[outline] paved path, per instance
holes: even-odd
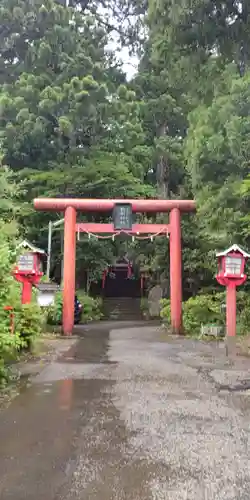
[[[250,488],[250,380],[250,361],[240,357],[233,362],[226,358],[223,347],[184,339],[166,339],[158,327],[148,326],[118,328],[108,331],[107,326],[91,329],[65,353],[46,367],[7,409],[0,413],[0,498],[4,500],[229,500],[248,500]]]

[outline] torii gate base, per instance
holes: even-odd
[[[64,278],[63,301],[63,331],[64,335],[72,335],[74,324],[75,271],[76,257],[76,215],[77,211],[91,212],[111,212],[116,203],[131,203],[133,212],[148,213],[170,212],[170,216],[169,225],[165,225],[166,231],[170,236],[170,290],[171,312],[171,325],[173,332],[178,333],[181,331],[182,323],[182,267],[181,244],[181,212],[191,212],[195,211],[195,202],[192,200],[161,200],[151,199],[139,200],[86,199],[39,198],[34,200],[34,206],[36,210],[49,211],[64,212]],[[136,234],[138,230],[135,225],[131,234]],[[159,225],[155,225],[155,234],[159,229]]]

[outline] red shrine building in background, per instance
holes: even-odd
[[[170,286],[171,320],[172,330],[177,333],[181,331],[182,323],[182,261],[181,238],[181,213],[195,212],[195,200],[174,200],[140,199],[133,200],[121,199],[110,199],[38,198],[34,200],[35,210],[60,212],[64,213],[64,266],[63,275],[64,279],[63,288],[63,335],[71,335],[74,327],[74,312],[76,252],[76,234],[80,232],[87,233],[109,234],[116,236],[124,233],[132,237],[136,237],[140,235],[169,235],[170,261]],[[155,213],[169,213],[169,224],[139,224],[134,221],[135,213],[156,214]],[[92,213],[105,213],[109,215],[113,214],[113,223],[77,223],[77,212]],[[105,273],[104,269],[103,282],[105,287]]]

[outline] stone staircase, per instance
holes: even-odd
[[[103,301],[103,306],[104,316],[106,319],[127,321],[134,320],[139,320],[143,319],[142,314],[140,307],[140,298],[128,297],[105,297]]]

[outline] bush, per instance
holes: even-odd
[[[185,331],[191,334],[196,334],[200,333],[201,325],[206,324],[223,325],[225,320],[225,313],[222,309],[223,298],[222,294],[216,294],[212,295],[199,295],[192,297],[184,303],[183,308],[183,326]]]
[[[47,311],[47,323],[50,325],[60,325],[62,322],[63,301],[62,293],[58,292],[55,297],[55,300],[54,305],[50,306]]]
[[[78,298],[82,305],[82,322],[85,323],[92,321],[97,321],[101,319],[103,315],[101,310],[102,308],[102,300],[98,298],[95,299],[84,293],[78,293]],[[55,296],[55,304],[49,308],[48,313],[48,317],[47,321],[49,325],[60,325],[62,322],[63,300],[61,291]]]
[[[171,324],[171,312],[170,303],[170,299],[167,299],[165,298],[160,301],[161,307],[160,315],[163,320],[163,322],[166,326],[170,326]]]
[[[15,281],[12,275],[13,268],[16,260],[16,254],[15,250],[16,244],[13,234],[10,231],[10,225],[0,220],[0,229],[1,233],[0,246],[0,384],[6,381],[8,373],[6,367],[10,362],[17,358],[22,348],[28,348],[32,347],[35,337],[40,334],[42,329],[43,315],[41,310],[36,303],[29,304],[21,306],[21,289],[20,284]],[[10,312],[4,308],[7,307],[13,307],[14,317],[14,333],[11,332],[10,317]]]
[[[202,324],[207,324],[224,325],[226,317],[226,296],[225,291],[221,293],[209,294],[203,294],[192,297],[183,304],[183,326],[185,331],[190,334],[199,334]],[[237,291],[237,333],[241,335],[250,334],[250,293],[243,291]],[[161,302],[161,316],[165,325],[170,326],[171,322],[170,305],[170,299],[163,299]]]
[[[1,314],[0,321],[1,328],[0,339],[0,387],[7,382],[8,376],[8,372],[6,368],[6,364],[13,360],[17,357],[19,351],[23,346],[23,342],[18,333],[16,332],[10,334],[10,321],[7,313],[4,319]]]
[[[0,385],[7,380],[7,372],[6,367],[10,361],[17,358],[21,348],[28,344],[32,344],[31,339],[38,330],[38,318],[36,305],[21,307],[21,289],[20,284],[15,281],[12,275],[13,269],[17,259],[18,237],[18,227],[15,220],[15,216],[18,205],[18,196],[20,193],[18,187],[11,182],[11,172],[1,165],[0,176],[0,189],[1,193],[0,200],[1,211],[0,224],[0,230],[1,234],[0,243]],[[10,318],[10,311],[4,309],[7,307],[12,307],[15,314],[15,331],[11,333]],[[20,334],[25,332],[25,338]]]
[[[201,327],[201,325],[211,323],[217,325],[223,325],[225,314],[222,309],[222,305],[224,301],[224,294],[208,294],[204,295],[198,295],[187,300],[183,305],[183,327],[186,332],[192,334],[199,334]],[[171,323],[171,316],[170,299],[163,299],[161,302],[162,308],[160,314],[165,324],[169,326]]]
[[[6,365],[10,360],[15,358],[22,345],[22,341],[17,331],[11,334],[10,327],[10,312],[3,309],[7,306],[13,307],[14,311],[20,303],[20,285],[12,278],[12,272],[15,261],[14,240],[10,225],[4,222],[0,219],[0,229],[1,233],[0,246],[0,383],[4,382],[7,376]]]
[[[240,335],[250,334],[250,293],[243,291],[238,291],[237,294],[237,333]]]
[[[19,335],[22,342],[22,346],[29,349],[33,347],[35,339],[42,333],[44,322],[45,317],[41,307],[36,304],[32,303],[22,305],[20,310],[17,314],[16,325],[16,330]]]
[[[78,297],[82,305],[82,322],[86,323],[92,321],[97,321],[101,319],[103,315],[102,312],[102,300],[99,298],[94,298],[86,294],[79,294]]]

